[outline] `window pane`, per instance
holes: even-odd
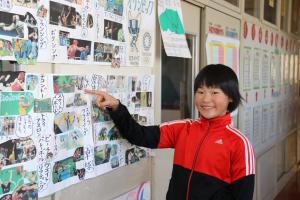
[[[239,0],[225,0],[225,1],[230,3],[238,7],[239,5]]]
[[[288,4],[290,0],[281,0],[281,13],[280,11],[281,15],[280,24],[280,28],[285,31],[289,31],[287,30],[288,28]]]
[[[193,94],[192,90],[193,76],[193,58],[189,59],[185,58],[173,57],[168,57],[165,52],[163,47],[162,54],[162,80],[161,99],[162,103],[161,104],[162,108],[161,121],[164,122],[172,120],[182,119],[187,118],[192,118],[192,102]],[[192,56],[194,51],[193,46],[195,40],[195,36],[190,35],[186,34],[188,46]]]
[[[299,34],[298,26],[300,14],[299,15],[300,5],[300,1],[298,0],[293,0],[292,3],[292,8],[291,25],[291,32],[297,35]]]
[[[277,0],[264,0],[264,20],[265,20],[273,24],[276,24],[276,14]]]
[[[258,18],[259,16],[259,5],[260,1],[258,0],[245,0],[245,12],[248,14]]]

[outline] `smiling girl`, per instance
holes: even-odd
[[[92,94],[96,96],[96,103],[99,108],[108,110],[110,115],[123,137],[127,139],[130,143],[149,148],[175,148],[172,177],[170,181],[166,199],[171,200],[235,200],[251,200],[253,195],[254,187],[254,176],[255,172],[254,155],[252,146],[246,137],[238,130],[232,127],[230,113],[236,109],[241,102],[241,96],[239,92],[238,80],[234,71],[225,65],[218,64],[205,66],[197,76],[194,83],[194,94],[195,104],[200,114],[200,119],[187,119],[164,123],[159,126],[141,126],[132,118],[126,107],[113,97],[105,92],[99,91],[86,90],[86,93]]]

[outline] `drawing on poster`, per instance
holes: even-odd
[[[0,152],[2,157],[1,159],[1,163],[2,167],[5,166],[12,165],[25,162],[32,160],[36,157],[36,148],[34,144],[33,140],[28,137],[27,138],[13,139],[0,144]]]
[[[138,49],[137,44],[140,31],[141,15],[139,14],[138,13],[135,17],[129,10],[128,15],[128,27],[129,33],[131,37],[130,44],[131,50],[134,51],[138,52]]]
[[[15,71],[17,72],[10,71],[6,71],[4,72],[0,72],[0,91],[22,91],[24,90],[24,86],[25,72],[21,71]]]
[[[29,113],[32,110],[34,101],[33,94],[29,92],[2,92],[0,104],[1,104],[0,115],[25,115]]]
[[[54,133],[57,134],[63,133],[67,131],[72,130],[79,129],[83,122],[83,118],[82,113],[74,111],[69,111],[71,112],[63,112],[55,115],[54,118]]]

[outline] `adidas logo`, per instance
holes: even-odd
[[[219,139],[214,142],[217,144],[223,144],[223,143],[222,139]]]

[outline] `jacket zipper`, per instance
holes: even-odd
[[[191,180],[194,170],[198,156],[200,149],[203,143],[209,132],[210,128],[210,124],[209,124],[204,136],[203,136],[201,140],[198,144],[193,160],[192,167],[191,171],[189,176],[187,189],[186,196],[186,200],[190,199],[189,198],[189,196],[190,184]]]

